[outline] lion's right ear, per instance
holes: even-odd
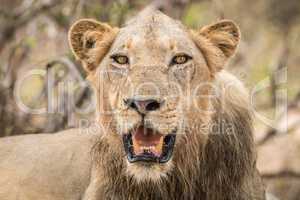
[[[71,49],[76,58],[82,61],[83,67],[89,72],[94,71],[108,51],[114,40],[118,32],[118,28],[113,28],[107,24],[98,22],[98,21],[91,19],[81,19],[74,23],[70,29],[68,34],[68,38]]]

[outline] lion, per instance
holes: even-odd
[[[146,9],[119,28],[91,19],[81,19],[73,24],[69,32],[70,47],[76,58],[80,60],[87,73],[87,78],[94,87],[97,98],[97,113],[94,127],[73,129],[54,134],[44,134],[8,137],[0,140],[0,200],[20,199],[25,200],[41,199],[46,200],[120,200],[135,199],[190,200],[194,199],[209,200],[265,200],[264,187],[256,167],[256,158],[252,134],[252,117],[249,107],[247,91],[241,82],[234,76],[224,70],[224,66],[234,54],[240,40],[240,30],[234,22],[225,20],[195,30],[187,28],[179,22],[154,9]]]

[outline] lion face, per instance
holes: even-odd
[[[121,29],[108,55],[107,66],[108,72],[107,76],[110,77],[111,87],[109,96],[111,109],[114,111],[114,119],[117,123],[118,133],[122,136],[128,162],[128,171],[135,176],[142,177],[158,178],[165,173],[171,168],[173,151],[176,141],[180,139],[178,135],[184,133],[183,127],[185,119],[187,104],[187,99],[196,66],[199,66],[206,76],[203,76],[201,81],[206,82],[209,72],[203,57],[184,29],[177,24],[173,23],[168,23],[167,19],[162,18],[159,23],[153,23],[150,18],[145,24],[138,23],[128,28]]]
[[[232,22],[227,21],[218,24],[223,26],[214,25],[197,32],[189,31],[181,24],[158,12],[146,12],[139,15],[123,28],[119,29],[114,29],[107,25],[91,20],[82,20],[74,24],[70,31],[69,37],[72,49],[75,54],[82,62],[93,78],[98,96],[98,111],[103,124],[109,119],[114,133],[124,146],[124,158],[127,163],[127,172],[138,180],[158,180],[166,175],[176,164],[176,156],[175,152],[184,147],[184,138],[193,123],[203,123],[208,121],[210,116],[207,111],[209,107],[209,95],[211,90],[206,84],[213,82],[213,76],[233,53],[237,44],[232,42],[238,36],[238,30]],[[227,42],[224,38],[219,41],[217,36],[213,41],[208,40],[217,34],[222,35],[222,30],[229,37]],[[201,113],[201,119],[197,119],[192,116]],[[228,42],[228,47],[234,46],[231,53],[226,47]]]

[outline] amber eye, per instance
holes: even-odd
[[[122,65],[129,64],[129,60],[127,56],[121,55],[114,55],[110,57],[117,63]]]
[[[187,55],[183,55],[185,54],[181,55],[178,55],[173,57],[172,62],[172,64],[185,64],[189,59],[190,61],[191,57]]]

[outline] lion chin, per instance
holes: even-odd
[[[157,183],[161,182],[164,178],[166,178],[168,173],[172,170],[173,164],[172,165],[172,160],[171,160],[166,163],[161,164],[157,163],[142,162],[134,163],[127,162],[127,174],[135,179],[138,183],[143,182],[149,181],[152,182]]]

